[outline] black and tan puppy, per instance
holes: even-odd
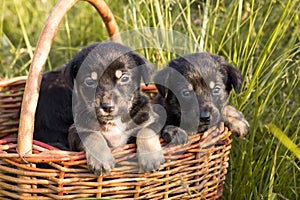
[[[160,94],[155,98],[154,102],[160,104],[166,109],[167,115],[167,122],[161,136],[168,142],[179,144],[183,143],[187,141],[187,135],[197,132],[202,132],[215,125],[219,127],[222,121],[234,134],[243,137],[247,134],[249,126],[242,113],[228,103],[228,98],[233,87],[237,93],[241,89],[243,78],[240,72],[226,61],[223,57],[206,53],[191,54],[172,60],[167,67],[158,73],[154,80]]]
[[[158,134],[160,125],[158,117],[153,111],[148,97],[141,92],[140,87],[141,78],[147,84],[149,83],[152,70],[148,62],[136,53],[130,48],[116,43],[109,42],[92,45],[84,49],[77,55],[64,67],[55,72],[51,72],[44,75],[42,83],[36,118],[36,123],[35,138],[44,142],[78,151],[85,150],[89,168],[97,174],[101,174],[103,168],[108,175],[114,166],[114,160],[109,147],[117,147],[127,143],[130,139],[135,140],[136,136],[138,158],[140,166],[144,171],[150,171],[158,168],[164,160]]]

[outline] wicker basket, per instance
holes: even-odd
[[[29,73],[28,77],[20,77],[7,80],[0,80],[0,199],[71,199],[91,197],[102,197],[114,199],[215,199],[221,198],[228,165],[229,156],[231,145],[230,132],[226,130],[222,133],[218,133],[215,129],[189,136],[189,143],[184,145],[170,146],[161,140],[166,161],[157,172],[143,173],[138,170],[135,144],[129,144],[112,150],[117,166],[112,170],[111,175],[96,176],[88,170],[84,152],[69,152],[60,150],[38,141],[32,140],[34,115],[38,97],[38,90],[44,65],[58,26],[65,14],[78,0],[61,0],[54,9],[47,22],[41,35]],[[110,37],[115,41],[121,41],[118,37],[118,29],[112,14],[103,0],[88,0],[99,12],[105,23]],[[148,92],[156,89],[152,87],[143,89]]]

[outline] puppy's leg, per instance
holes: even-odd
[[[137,137],[136,141],[137,145],[137,155],[140,167],[145,171],[151,171],[159,168],[160,165],[165,161],[162,148],[161,147],[159,139],[159,135],[149,128],[143,128],[137,133]]]
[[[185,130],[182,129],[177,126],[173,125],[168,125],[164,127],[161,132],[161,136],[167,143],[174,144],[182,144],[186,143],[188,139],[188,135]],[[159,123],[163,126],[166,124],[167,116],[168,118],[165,108],[161,105],[165,104],[163,103],[163,99],[158,96],[154,101],[153,108],[155,112],[156,113],[157,113]],[[173,120],[175,121],[179,121],[177,118],[181,117],[176,115],[175,115],[171,117],[176,119]],[[153,128],[157,130],[160,131],[160,129],[156,128]]]
[[[87,164],[90,170],[94,172],[97,176],[102,174],[102,169],[104,170],[107,175],[109,175],[112,168],[114,168],[115,164],[113,156],[109,147],[105,139],[101,133],[102,132],[90,131],[80,131],[80,132],[79,136],[82,142],[82,144],[86,153]]]
[[[75,124],[72,124],[69,128],[68,141],[70,149],[70,150],[75,151],[83,151],[84,149],[83,145],[76,129]]]
[[[248,134],[249,128],[249,124],[247,120],[245,118],[243,114],[234,107],[228,104],[223,108],[223,118],[224,116],[225,126],[226,126],[231,130],[233,134],[239,137],[244,137]]]
[[[179,127],[171,125],[167,125],[163,130],[162,133],[162,137],[167,143],[176,144],[183,144],[187,142],[188,138],[188,134],[184,130]]]

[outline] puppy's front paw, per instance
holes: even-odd
[[[246,137],[247,133],[248,135],[249,128],[249,124],[247,120],[245,118],[243,114],[234,107],[228,104],[224,107],[223,114],[225,120],[225,124],[234,135],[240,137]]]
[[[137,145],[137,156],[140,168],[145,171],[151,171],[159,168],[161,164],[163,164],[165,160],[164,157],[162,149],[160,143],[159,139],[159,135],[157,134],[152,130],[148,128],[143,128],[145,129],[140,130],[137,135],[137,141],[136,139]]]
[[[165,161],[164,157],[163,152],[161,149],[160,151],[152,152],[138,152],[137,155],[139,163],[140,168],[144,171],[151,171],[155,170],[159,168],[161,164],[163,164]]]
[[[167,143],[176,144],[182,144],[186,143],[188,139],[188,135],[187,134],[184,130],[178,127],[171,125],[169,125],[165,127],[162,132],[162,136]]]
[[[97,152],[97,155],[94,154],[94,153],[87,151],[86,152],[87,164],[90,170],[94,172],[95,174],[99,176],[102,175],[102,168],[106,174],[109,175],[111,171],[112,167],[113,169],[115,165],[114,159],[110,151],[105,153],[103,152]]]
[[[249,128],[249,124],[245,118],[242,118],[228,117],[226,121],[225,122],[225,126],[227,126],[235,136],[240,137],[246,137],[247,133],[248,135]]]

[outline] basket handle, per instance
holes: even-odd
[[[17,149],[20,156],[22,157],[26,155],[32,153],[32,144],[34,128],[34,121],[38,98],[39,96],[39,91],[43,72],[46,61],[59,25],[66,14],[79,0],[60,0],[52,11],[44,27],[39,39],[34,55],[32,62],[30,66],[28,78],[25,87],[22,104],[20,117],[20,121],[18,137],[18,145]],[[121,42],[118,27],[111,11],[107,5],[103,0],[84,0],[87,1],[95,7],[102,18],[106,26],[107,31],[112,41]]]

